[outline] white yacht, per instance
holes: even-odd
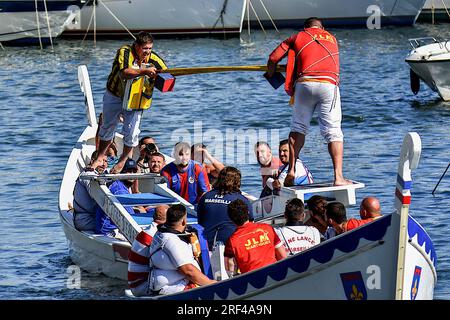
[[[450,40],[440,41],[431,37],[427,37],[423,38],[409,39],[413,48],[407,56],[405,60],[409,65],[411,69],[411,90],[416,94],[420,88],[420,80],[426,83],[433,91],[437,92],[443,101],[450,101]]]

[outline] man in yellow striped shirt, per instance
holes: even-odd
[[[114,137],[115,131],[119,123],[120,114],[123,118],[123,141],[124,145],[123,150],[118,162],[111,171],[111,173],[119,173],[122,169],[127,159],[132,157],[132,148],[138,145],[138,139],[140,131],[139,127],[143,110],[126,110],[122,108],[126,82],[127,80],[142,76],[147,76],[149,81],[145,81],[144,89],[147,96],[151,97],[153,91],[157,70],[168,69],[163,60],[153,51],[153,37],[148,32],[140,32],[132,45],[124,45],[118,50],[113,63],[111,72],[108,78],[106,89],[103,99],[103,115],[104,119],[99,131],[100,142],[98,152],[98,159],[102,159],[106,157],[106,151]]]

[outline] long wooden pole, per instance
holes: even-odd
[[[219,72],[246,71],[267,71],[267,65],[251,65],[247,66],[219,66],[199,67],[177,68],[172,68],[164,70],[160,70],[159,72],[164,73],[169,73],[174,76],[191,75],[196,74],[215,73]],[[286,72],[286,65],[278,65],[276,70],[279,72]]]

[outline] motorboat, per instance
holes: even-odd
[[[0,43],[15,44],[39,44],[37,43],[47,44],[60,35],[64,30],[66,26],[70,24],[75,17],[77,12],[82,4],[80,0],[35,0],[13,1],[6,1],[0,0]]]
[[[304,21],[310,17],[319,17],[323,22],[326,27],[353,26],[369,27],[373,23],[379,21],[380,25],[375,27],[379,27],[389,25],[413,25],[422,9],[426,0],[348,0],[342,1],[322,0],[310,1],[288,0],[248,0],[246,14],[243,22],[250,20],[251,27],[259,27],[259,22],[265,27],[285,27],[298,28],[302,26]]]
[[[91,35],[108,37],[121,36],[142,31],[147,31],[155,35],[177,36],[182,35],[239,35],[241,31],[245,7],[245,0],[168,0],[164,1],[152,0],[136,0],[132,1],[116,0],[88,0],[86,4],[78,13],[72,24],[68,25],[63,35],[71,37],[81,37],[87,34]]]
[[[208,275],[217,279],[225,279],[213,284],[174,294],[142,297],[144,299],[188,299],[201,300],[224,299],[347,299],[351,300],[380,299],[432,299],[437,279],[436,267],[437,259],[432,240],[418,221],[409,214],[411,198],[411,171],[417,167],[421,151],[421,141],[418,133],[408,133],[405,137],[401,149],[395,193],[395,211],[353,230],[327,240],[307,250],[262,268],[228,278],[223,273],[223,261],[210,261],[202,267],[220,265],[214,270],[202,270]],[[76,180],[88,162],[95,148],[96,118],[88,72],[86,66],[79,66],[78,75],[81,88],[85,96],[85,104],[88,124],[78,140],[69,157],[62,181],[59,196],[59,214],[69,246],[69,254],[74,263],[91,272],[101,272],[109,276],[125,280],[127,276],[127,261],[130,245],[137,233],[152,222],[150,217],[129,214],[124,207],[130,205],[146,205],[182,203],[188,208],[188,223],[196,224],[196,213],[193,206],[168,188],[162,177],[152,174],[89,175],[89,193],[119,228],[125,239],[121,240],[91,232],[75,230],[73,223],[73,191]],[[356,191],[364,187],[363,183],[354,181],[348,186],[333,186],[332,181],[292,187],[282,187],[279,194],[252,200],[253,211],[256,221],[273,225],[277,225],[282,217],[286,200],[297,198],[304,200],[316,194],[324,195],[347,206],[356,205]],[[105,183],[112,180],[131,177],[139,180],[141,194],[118,196],[111,195]],[[115,139],[119,150],[122,146],[120,134],[116,134]],[[131,291],[126,290],[126,295],[132,297]],[[210,259],[208,253],[202,260]]]
[[[420,89],[420,79],[424,82],[434,91],[438,93],[442,100],[446,101],[450,101],[450,40],[441,41],[431,37],[425,37],[421,38],[410,39],[410,43],[413,49],[410,51],[405,60],[410,65],[411,87],[414,94],[417,94]]]

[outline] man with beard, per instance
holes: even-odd
[[[282,164],[279,168],[278,175],[274,178],[268,178],[266,184],[271,190],[279,190],[283,184],[288,172],[289,160],[289,143],[288,138],[284,140],[280,141],[279,150],[279,154],[280,160]],[[300,159],[296,159],[294,185],[299,185],[310,184],[314,182],[313,177],[311,173],[304,163]]]
[[[165,166],[161,171],[161,176],[166,176],[168,187],[181,196],[186,200],[192,204],[197,204],[202,195],[206,192],[210,190],[210,185],[207,173],[204,167],[196,161],[191,160],[191,148],[189,144],[185,142],[180,142],[175,145],[173,155],[175,161]]]
[[[98,207],[96,213],[95,234],[102,234],[117,238],[122,239],[123,237],[119,232],[117,227],[112,221],[100,207]],[[115,180],[109,187],[109,189],[113,195],[130,194],[129,190],[133,184],[134,180]],[[129,173],[136,173],[138,169],[136,161],[130,158],[126,162],[121,172],[122,174]],[[129,207],[125,207],[129,214],[134,214],[133,209]]]

